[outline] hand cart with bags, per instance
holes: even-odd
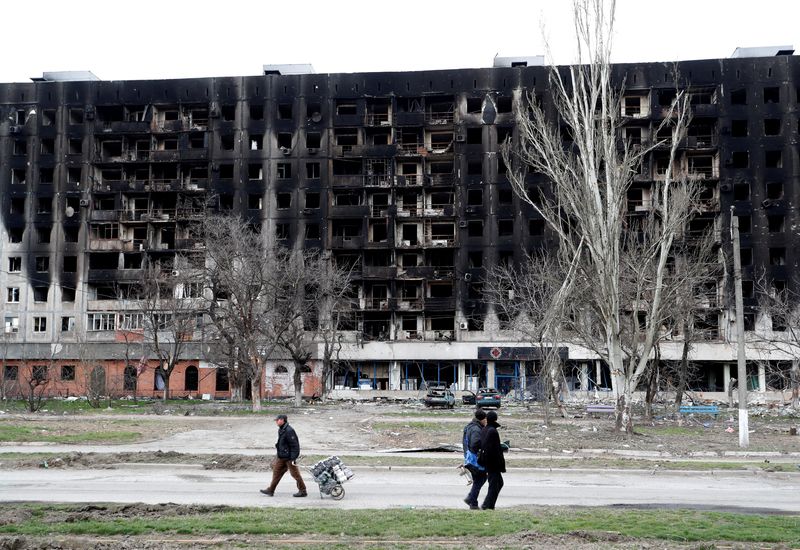
[[[336,456],[331,456],[314,464],[308,470],[318,484],[321,498],[325,495],[328,495],[335,500],[341,500],[344,496],[345,492],[342,484],[354,476],[352,470],[348,467]]]

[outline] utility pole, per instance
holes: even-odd
[[[749,446],[749,428],[747,402],[747,381],[745,355],[745,349],[743,311],[742,278],[738,218],[734,214],[731,206],[731,236],[733,247],[735,304],[736,314],[737,348],[737,359],[738,397],[739,405],[738,410],[739,446],[745,448]]]

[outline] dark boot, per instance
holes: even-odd
[[[303,491],[299,491],[295,493],[294,492],[293,497],[305,497],[307,496],[307,492]]]

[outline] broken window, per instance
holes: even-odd
[[[26,201],[24,197],[13,197],[10,202],[9,209],[9,214],[18,214],[25,215],[25,203]]]
[[[482,140],[483,130],[481,127],[477,127],[473,128],[467,128],[466,139],[466,143],[472,145],[478,145],[482,144]]]
[[[545,221],[540,219],[529,219],[529,234],[532,236],[543,236],[545,228]]]
[[[658,101],[660,106],[665,107],[670,106],[675,99],[677,93],[675,89],[663,89],[658,91]]]
[[[250,115],[250,120],[262,120],[264,116],[264,105],[250,105],[249,109]]]
[[[483,220],[469,220],[467,223],[467,237],[483,237]]]
[[[315,240],[320,238],[320,227],[319,223],[307,223],[305,227],[305,239],[310,240]]]
[[[782,168],[782,151],[778,150],[765,151],[765,168]]]
[[[498,222],[498,236],[501,237],[508,236],[512,236],[514,231],[514,219],[500,219]]]
[[[483,189],[470,189],[467,193],[467,205],[472,206],[482,206],[483,202]]]
[[[511,97],[504,96],[498,97],[496,102],[497,108],[497,114],[507,113],[511,113],[513,106],[513,102]]]
[[[731,105],[747,105],[747,93],[746,89],[740,89],[731,91]]]
[[[277,209],[289,209],[291,206],[291,200],[292,196],[291,193],[281,192],[283,193],[277,193]]]
[[[321,103],[312,102],[307,104],[307,118],[314,122],[320,122],[322,118],[321,113]]]
[[[733,168],[741,169],[748,168],[749,164],[749,152],[745,151],[734,151],[731,156],[731,163]]]
[[[37,235],[37,242],[41,244],[46,244],[50,242],[51,227],[37,227],[36,231]]]
[[[50,126],[55,124],[56,120],[56,111],[51,109],[46,109],[42,111],[42,126]]]
[[[277,110],[279,119],[288,120],[292,119],[292,103],[280,103]]]
[[[11,273],[21,272],[22,258],[19,256],[10,256],[8,259],[8,271]]]
[[[784,192],[784,187],[782,182],[767,182],[765,186],[766,194],[767,199],[778,200],[783,198]]]
[[[476,161],[469,161],[467,165],[467,175],[474,175],[478,176],[482,175],[482,160]]]
[[[777,266],[782,266],[786,264],[786,249],[782,247],[778,247],[774,248],[769,248],[769,261],[770,265]]]
[[[280,132],[277,136],[277,143],[279,148],[287,150],[291,150],[292,146],[292,133]]]
[[[232,164],[220,164],[219,167],[219,179],[232,179],[234,174],[234,168]]]
[[[312,149],[316,149],[320,148],[321,144],[321,132],[306,132],[306,147]]]
[[[750,196],[750,187],[749,183],[737,183],[733,185],[734,191],[734,201],[745,201],[749,200]]]
[[[503,205],[508,205],[512,204],[513,200],[513,193],[511,189],[503,188],[498,189],[498,204]]]
[[[35,259],[35,268],[37,272],[45,272],[49,271],[49,256],[37,256]]]
[[[23,156],[27,154],[27,142],[24,140],[15,140],[14,145],[13,154],[19,156]]]
[[[750,215],[737,215],[738,220],[739,224],[739,229],[740,233],[746,234],[751,232],[752,224],[752,219]]]
[[[26,170],[22,168],[18,168],[16,169],[12,169],[11,174],[11,183],[17,185],[24,185],[26,182]]]
[[[263,176],[262,165],[260,164],[249,164],[248,167],[248,178],[251,180],[262,180]]]
[[[248,209],[255,210],[260,210],[262,207],[262,194],[248,194]]]
[[[221,135],[220,138],[220,144],[221,150],[226,151],[230,151],[234,150],[235,141],[233,135]]]
[[[287,179],[292,177],[292,167],[291,163],[287,162],[278,162],[277,165],[277,179]]]
[[[482,98],[467,98],[467,114],[480,114],[482,110],[482,106],[483,100]]]
[[[774,103],[780,103],[780,87],[765,87],[763,90],[764,102],[765,104]]]
[[[285,240],[289,238],[290,232],[290,223],[276,223],[276,239]]]
[[[356,115],[358,110],[357,109],[357,104],[355,100],[345,100],[336,100],[336,114],[341,116],[342,115]]]
[[[767,217],[768,225],[768,229],[769,233],[780,233],[784,232],[785,222],[785,217],[782,215],[771,215]]]
[[[52,184],[54,181],[54,168],[40,168],[39,173],[39,184]]]
[[[263,150],[263,136],[250,136],[250,150]]]
[[[69,111],[69,124],[73,125],[82,124],[84,120],[84,112],[82,108],[71,108]]]
[[[222,105],[221,108],[221,115],[223,121],[234,121],[236,117],[236,105]]]
[[[33,288],[34,302],[47,302],[48,298],[49,291],[49,287],[43,286],[36,286]]]
[[[77,243],[79,236],[79,227],[73,226],[63,226],[64,242],[67,243]]]
[[[42,138],[40,142],[40,150],[42,155],[53,155],[55,151],[55,140],[51,138]]]
[[[773,136],[780,135],[781,129],[781,119],[764,119],[763,123],[764,127],[764,136]]]
[[[732,137],[746,137],[748,134],[748,121],[745,119],[736,119],[731,121],[731,133]]]

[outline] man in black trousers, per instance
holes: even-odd
[[[481,447],[483,456],[480,463],[486,470],[488,478],[488,490],[481,507],[484,510],[493,510],[497,499],[504,484],[502,473],[506,472],[505,462],[498,429],[500,426],[497,422],[497,413],[494,411],[488,411],[486,417],[486,424],[481,433]]]

